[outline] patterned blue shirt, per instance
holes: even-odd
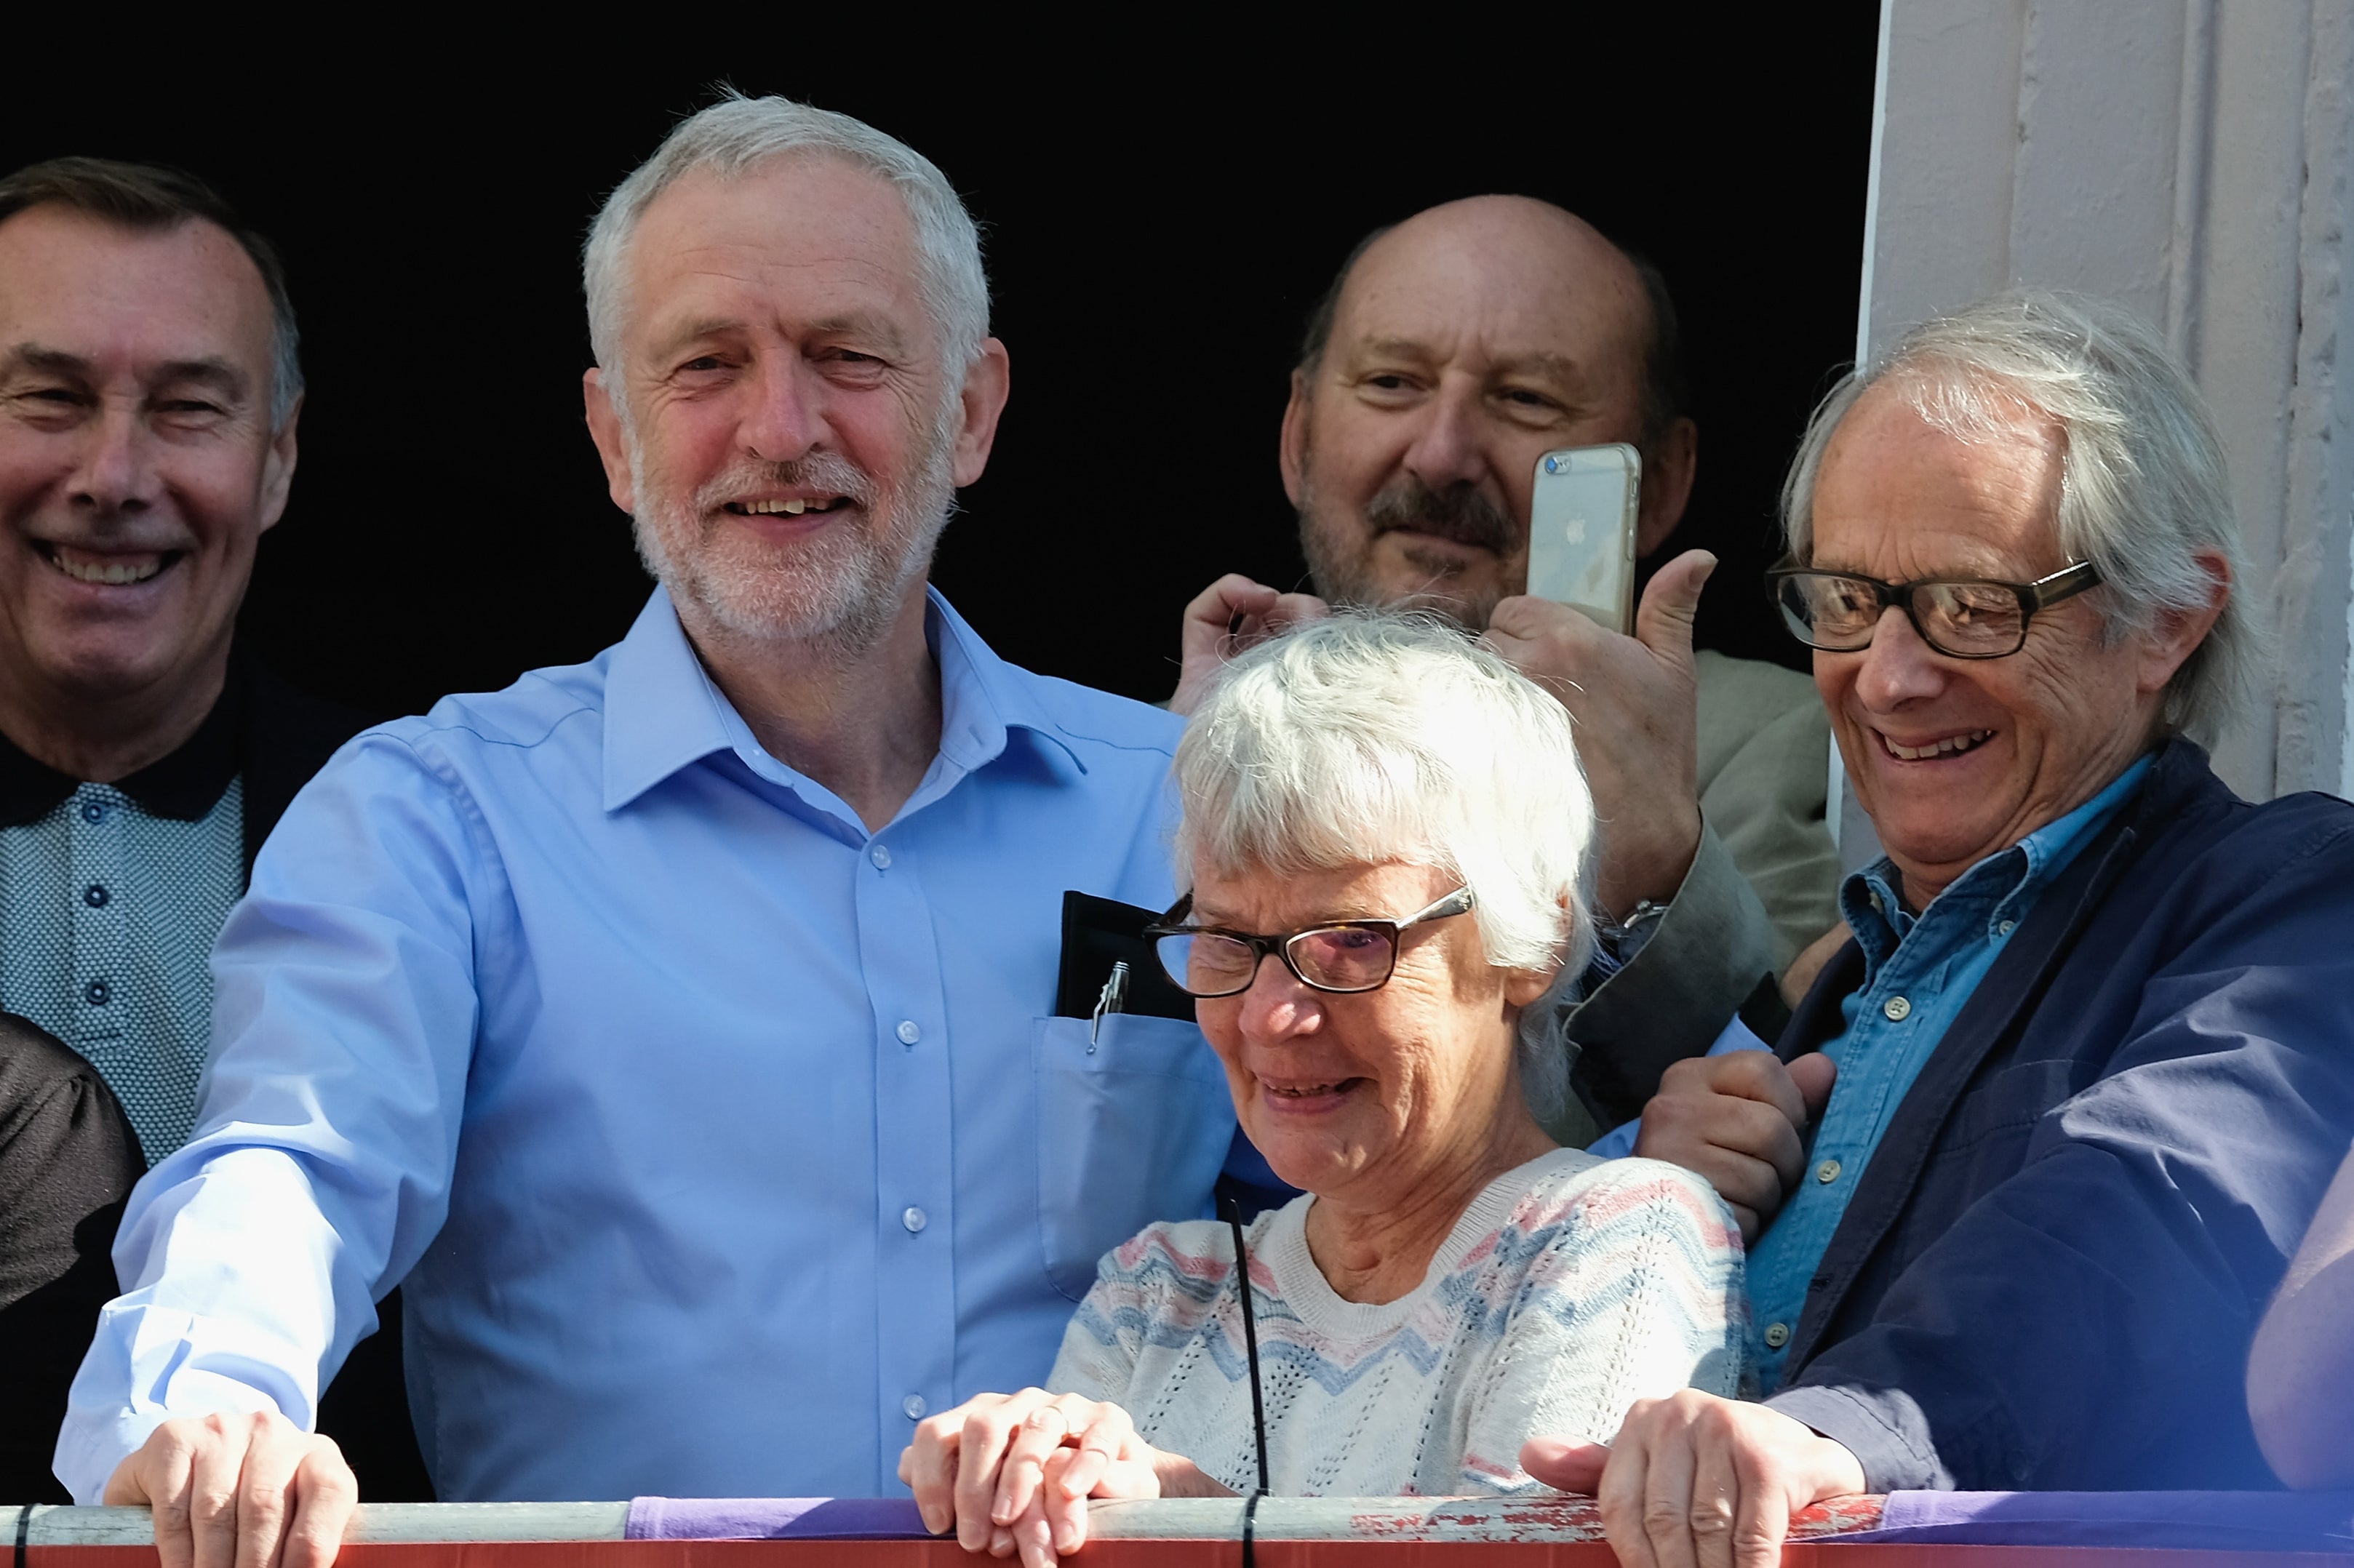
[[[244,797],[233,697],[224,697],[190,738],[169,756],[113,784],[78,780],[47,767],[0,736],[0,1007],[40,1025],[92,1064],[121,1103],[151,1166],[180,1146],[190,1133],[207,1052],[213,991],[207,955],[245,882]]]
[[[2046,888],[2132,798],[2150,768],[2145,756],[2085,804],[1968,869],[1917,916],[1905,911],[1897,894],[1900,874],[1887,858],[1845,879],[1840,896],[1842,913],[1863,951],[1864,982],[1841,1001],[1845,1027],[1821,1048],[1840,1068],[1830,1100],[1812,1132],[1806,1170],[1775,1221],[1748,1255],[1754,1358],[1764,1396],[1776,1391],[1811,1280],[1871,1157],[1906,1093],[2014,930]]]

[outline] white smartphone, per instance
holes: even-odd
[[[1639,453],[1632,445],[1618,443],[1547,452],[1536,463],[1532,507],[1527,593],[1574,607],[1607,629],[1623,633],[1630,630],[1641,467]]]

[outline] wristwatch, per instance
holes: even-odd
[[[1654,901],[1647,898],[1638,901],[1622,921],[1605,917],[1596,924],[1597,938],[1622,965],[1631,960],[1649,941],[1673,901]]]

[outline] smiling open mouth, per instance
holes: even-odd
[[[1299,1083],[1280,1085],[1261,1080],[1269,1094],[1278,1098],[1294,1099],[1309,1099],[1327,1097],[1344,1093],[1366,1082],[1363,1077],[1351,1077],[1324,1083]]]
[[[737,515],[799,515],[808,513],[824,513],[844,506],[848,498],[837,495],[824,498],[765,500],[726,503],[724,509]]]
[[[50,542],[34,541],[37,551],[57,570],[77,582],[101,586],[129,586],[145,582],[160,575],[186,553],[183,551],[96,553]]]
[[[1883,734],[1878,736],[1890,756],[1903,760],[1927,760],[1961,754],[1975,748],[1993,736],[1993,730],[1979,730],[1942,737],[1923,747],[1907,747],[1899,745]]]

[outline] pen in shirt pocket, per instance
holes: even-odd
[[[1095,1054],[1099,1040],[1102,1022],[1106,1015],[1125,1012],[1130,966],[1124,960],[1116,960],[1101,991],[1091,1015],[1088,1054]]]

